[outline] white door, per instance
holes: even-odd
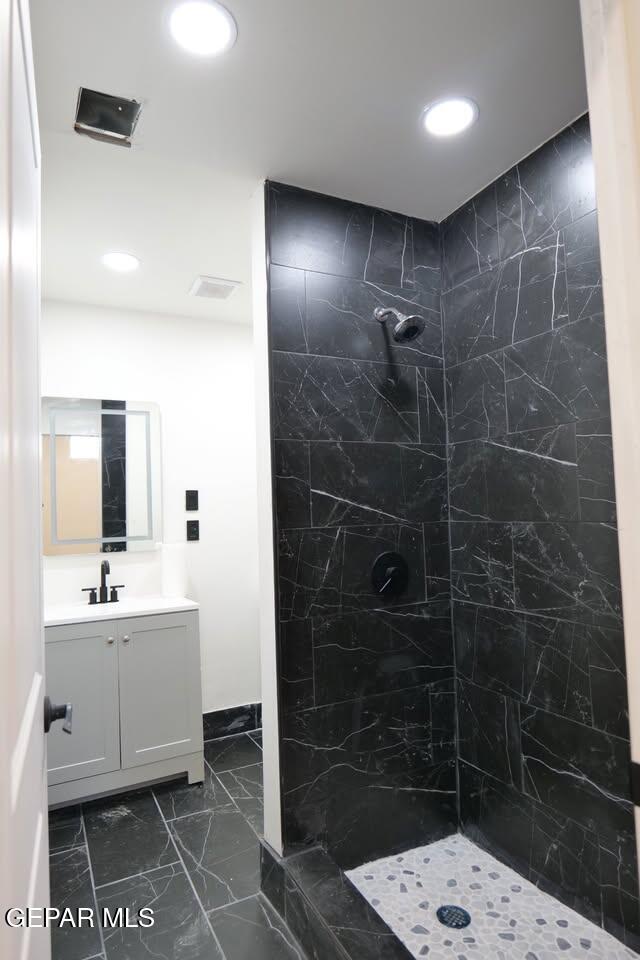
[[[48,932],[42,929],[11,929],[3,918],[8,907],[43,906],[48,904],[46,792],[46,759],[43,726],[44,668],[41,587],[39,464],[39,249],[40,159],[27,0],[0,0],[0,703],[2,707],[0,735],[0,956],[5,960],[46,960],[50,955]]]
[[[597,194],[599,236],[602,265],[618,524],[632,760],[636,768],[640,763],[640,513],[637,508],[640,485],[640,311],[638,297],[638,267],[640,263],[640,59],[640,5],[637,0],[581,0],[581,9],[590,118]],[[640,805],[635,797],[636,841],[640,858]]]

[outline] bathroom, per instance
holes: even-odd
[[[15,574],[10,577],[14,630],[30,642],[1,648],[17,718],[8,734],[8,854],[2,956],[32,960],[277,960],[634,958],[640,955],[636,806],[640,805],[634,638],[637,451],[633,357],[639,348],[633,291],[640,184],[632,159],[633,85],[623,70],[637,19],[622,0],[519,0],[402,0],[398,3],[217,0],[59,0],[10,0],[14,43],[12,82],[29,108],[14,169],[31,171],[14,189],[31,195],[33,264],[30,336],[13,334],[16,358],[38,358],[14,386],[36,455],[13,475]],[[46,923],[19,923],[13,911],[51,906]]]

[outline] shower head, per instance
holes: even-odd
[[[391,318],[396,321],[393,330],[393,337],[396,342],[401,343],[408,343],[415,339],[419,334],[423,332],[425,325],[424,319],[418,315],[406,315],[394,308],[382,308],[380,307],[375,309],[374,316],[379,322],[384,323]]]

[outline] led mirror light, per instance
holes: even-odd
[[[124,273],[135,271],[139,267],[140,263],[139,259],[132,254],[120,252],[113,252],[103,255],[102,260],[103,265],[109,269],[119,272]]]
[[[423,118],[424,127],[430,134],[440,137],[451,136],[462,132],[470,126],[477,119],[478,113],[478,107],[473,101],[467,98],[450,98],[437,101],[426,108]]]
[[[69,436],[69,458],[75,460],[98,460],[100,455],[100,438],[92,436],[76,435]]]
[[[236,40],[237,32],[235,21],[229,11],[213,0],[188,0],[175,8],[170,19],[170,28],[175,41],[185,50],[199,56],[213,56],[221,54],[230,48]]]

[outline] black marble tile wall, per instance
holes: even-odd
[[[443,314],[451,552],[451,580],[456,662],[460,813],[462,830],[541,886],[635,947],[640,934],[634,824],[629,785],[629,732],[601,274],[588,121],[585,116],[499,179],[441,225],[443,246]]]
[[[205,741],[229,736],[245,732],[261,729],[261,703],[253,703],[209,712],[203,714],[203,735]]]
[[[640,945],[640,925],[634,824],[629,782],[629,732],[603,300],[589,126],[584,116],[438,225],[277,184],[267,185],[271,362],[271,401],[276,531],[283,820],[286,849],[320,843],[345,867],[434,839],[459,827],[541,886],[633,946]],[[383,605],[370,586],[371,563],[384,550],[399,550],[409,562],[410,580],[405,595]],[[418,312],[427,320],[424,334],[409,345],[395,345],[372,315],[380,304]]]
[[[441,314],[441,257],[438,225],[272,183],[267,185],[272,414],[279,623],[279,681],[284,838],[287,850],[322,842],[345,867],[444,835],[457,828],[453,643],[451,630],[446,433]],[[372,565],[381,552],[400,551],[410,567],[407,590],[393,601],[382,601],[371,584]],[[397,345],[373,316],[379,305],[419,314],[427,321],[423,334],[410,344]]]

